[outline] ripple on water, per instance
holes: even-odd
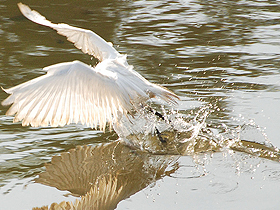
[[[273,145],[279,145],[279,77],[279,3],[275,1],[209,1],[205,2],[183,1],[141,1],[113,1],[107,4],[84,1],[76,8],[76,2],[69,1],[65,4],[55,4],[55,8],[38,2],[37,9],[48,13],[47,17],[52,16],[71,24],[94,30],[117,45],[117,50],[128,54],[129,63],[134,65],[136,70],[152,81],[164,85],[180,95],[179,111],[169,112],[155,105],[157,109],[163,111],[175,124],[159,121],[152,116],[146,116],[146,122],[139,120],[131,130],[144,130],[134,139],[140,148],[155,152],[154,148],[168,158],[168,154],[182,154],[184,150],[189,156],[177,156],[177,162],[164,175],[159,164],[163,157],[154,155],[144,169],[159,167],[158,174],[144,174],[143,178],[150,178],[146,183],[152,183],[152,187],[144,189],[119,204],[127,209],[130,204],[134,208],[145,205],[149,208],[174,208],[174,203],[182,210],[187,204],[190,209],[213,207],[226,209],[233,205],[241,209],[268,208],[275,209],[279,188],[279,151]],[[31,128],[12,123],[12,119],[3,115],[6,110],[2,106],[0,120],[0,178],[2,191],[14,198],[24,200],[22,196],[14,196],[13,190],[17,184],[23,185],[27,177],[33,178],[45,169],[43,165],[55,155],[63,154],[79,145],[93,146],[100,143],[110,142],[118,138],[115,133],[101,133],[79,125],[73,125],[62,128]],[[9,0],[1,4],[0,48],[1,86],[10,87],[45,73],[40,68],[54,63],[77,59],[92,63],[90,59],[48,29],[29,23],[15,13],[16,5],[8,5]],[[188,139],[187,144],[176,142],[180,150],[170,144],[167,152],[154,132],[155,125],[159,127],[164,139]],[[198,113],[206,113],[205,106],[210,114],[202,121],[196,121]],[[123,162],[137,156],[134,149],[129,154]],[[170,125],[181,128],[179,133],[171,132]],[[200,129],[193,138],[191,127]],[[107,153],[110,161],[114,161],[114,153]],[[7,94],[0,93],[1,101]],[[31,190],[33,194],[38,194],[38,190]],[[268,143],[265,131],[271,140]],[[141,157],[149,159],[143,152]],[[267,127],[264,132],[261,127]]]

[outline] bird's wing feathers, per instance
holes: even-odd
[[[125,56],[121,56],[112,46],[92,31],[73,27],[66,24],[53,24],[37,12],[32,10],[26,5],[19,3],[18,5],[22,13],[29,19],[35,22],[55,29],[60,34],[64,35],[80,49],[84,52],[97,57],[101,62],[94,68],[78,61],[56,64],[45,68],[48,72],[47,74],[6,90],[4,89],[10,96],[1,103],[4,105],[12,105],[6,115],[15,115],[14,122],[21,121],[23,125],[40,126],[62,126],[74,122],[80,122],[96,128],[98,124],[101,130],[104,130],[107,122],[111,124],[118,120],[120,113],[125,114],[143,103],[150,98],[157,96],[168,102],[176,103],[177,96],[168,90],[158,85],[149,82],[136,72],[127,64]]]
[[[118,78],[113,72],[109,75],[105,75],[95,71],[95,69],[79,61],[62,63],[46,67],[47,74],[6,90],[5,91],[11,95],[1,103],[7,105],[13,104],[8,111],[6,115],[16,115],[14,119],[15,122],[23,120],[22,125],[41,126],[62,126],[74,122],[80,122],[96,128],[98,124],[101,130],[105,130],[106,121],[112,124],[117,118],[119,113],[125,113],[131,110],[133,106],[131,99],[135,97],[136,92],[129,87],[125,88],[120,87],[117,82]],[[129,81],[127,82],[133,84],[133,82]]]
[[[75,27],[66,24],[60,23],[62,24],[55,24],[46,19],[46,18],[34,10],[32,10],[26,5],[18,2],[18,6],[23,15],[30,20],[36,23],[53,28],[60,34],[67,37],[68,40],[73,43],[79,49],[83,52],[93,56],[102,61],[106,59],[112,59],[116,58],[119,54],[116,50],[112,45],[112,44],[107,42],[102,38],[93,32],[92,31]]]

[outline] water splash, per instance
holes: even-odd
[[[171,154],[169,153],[180,154],[185,153],[186,147],[190,146],[199,135],[203,127],[205,127],[205,122],[210,112],[208,107],[202,107],[196,112],[191,111],[186,115],[174,110],[166,110],[163,105],[161,108],[162,118],[159,117],[152,112],[150,107],[145,107],[133,116],[123,117],[118,124],[114,124],[114,129],[122,140],[123,140],[128,144],[134,147],[154,153],[162,153]]]
[[[174,110],[168,110],[163,106],[161,107],[162,119],[152,112],[150,107],[145,107],[133,116],[123,117],[118,124],[114,124],[114,129],[122,140],[131,146],[138,149],[156,154],[194,155],[199,153],[223,151],[228,150],[238,151],[268,159],[279,161],[280,159],[279,149],[273,146],[267,137],[263,129],[256,125],[253,121],[245,122],[243,124],[229,127],[225,123],[221,126],[214,126],[206,122],[213,111],[213,107],[211,105],[201,107],[195,110],[191,110],[184,114]]]

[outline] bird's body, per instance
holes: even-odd
[[[63,126],[72,122],[86,124],[97,129],[97,124],[101,130],[105,130],[106,123],[112,124],[117,121],[119,115],[127,114],[134,110],[149,99],[155,97],[161,98],[165,101],[175,103],[178,98],[175,94],[165,88],[149,82],[133,69],[133,67],[126,62],[126,55],[122,55],[113,48],[112,44],[107,42],[92,31],[71,26],[64,24],[54,24],[47,20],[41,15],[20,2],[18,5],[23,15],[32,21],[55,29],[59,34],[63,35],[79,49],[86,53],[96,57],[100,62],[94,67],[90,66],[79,61],[61,63],[45,67],[47,74],[8,89],[4,89],[10,96],[2,102],[3,106],[12,104],[6,115],[15,115],[14,122],[21,121],[23,125],[40,126]]]

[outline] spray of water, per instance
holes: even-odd
[[[280,161],[279,150],[272,145],[262,129],[251,121],[232,127],[226,125],[218,126],[209,125],[207,121],[213,110],[213,106],[202,106],[198,109],[183,113],[173,110],[168,110],[162,105],[161,111],[163,118],[160,118],[151,111],[150,107],[145,107],[139,112],[132,116],[124,117],[118,123],[114,125],[114,129],[122,140],[132,147],[156,154],[194,155],[199,153],[223,151],[238,151],[265,158]]]
[[[210,112],[208,108],[204,107],[198,110],[196,113],[182,114],[174,110],[167,111],[162,105],[161,110],[163,118],[160,118],[152,112],[150,111],[150,107],[145,107],[139,112],[133,116],[123,117],[118,123],[114,125],[114,129],[122,140],[131,146],[154,153],[179,154],[185,153],[186,147],[190,149],[201,131],[204,126],[205,128],[205,122]]]

